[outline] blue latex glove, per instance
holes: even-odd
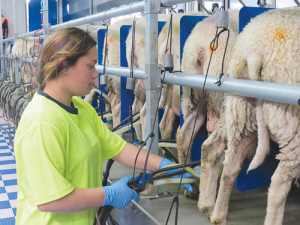
[[[173,162],[165,158],[164,157],[159,166],[159,170],[160,169],[166,166],[174,164]],[[194,177],[189,173],[187,172],[183,174],[183,175],[180,174],[172,176],[172,178],[181,178],[181,176],[183,176],[183,178],[187,178]],[[183,184],[181,185],[189,191],[192,192],[193,190],[192,186],[189,184]],[[181,171],[181,169],[171,169],[173,170],[164,171],[163,173],[168,174],[166,173],[171,173],[179,171]],[[199,170],[195,169],[196,172],[200,174],[202,172]]]
[[[139,197],[136,191],[135,191],[128,187],[128,185],[127,184],[133,179],[130,177],[125,177],[110,186],[103,186],[102,188],[104,189],[105,195],[105,201],[103,205],[104,206],[109,205],[114,207],[115,208],[120,209],[124,208],[133,198],[136,202],[139,202]]]

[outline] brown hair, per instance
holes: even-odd
[[[46,43],[43,49],[40,64],[40,69],[36,79],[40,85],[41,89],[43,90],[45,86],[47,81],[58,78],[59,75],[62,69],[66,68],[69,66],[74,66],[77,62],[79,58],[87,54],[90,49],[97,44],[95,41],[88,33],[81,29],[76,27],[66,27],[55,31],[49,38]]]

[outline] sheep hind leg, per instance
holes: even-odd
[[[225,158],[223,170],[221,177],[220,188],[219,188],[217,200],[211,217],[211,221],[213,224],[224,225],[226,224],[226,219],[228,211],[229,202],[230,196],[234,182],[240,171],[242,167],[244,161],[247,156],[251,151],[256,144],[256,140],[257,136],[256,131],[250,135],[242,139],[234,146],[229,144],[227,145],[232,147],[225,151]]]
[[[190,142],[192,142],[203,123],[205,119],[206,113],[206,111],[204,112],[199,113],[198,118],[196,118],[197,113],[197,109],[195,109],[188,117],[181,128],[177,133],[176,138],[177,147],[178,151],[178,159],[180,164],[186,163],[185,162],[185,160],[187,156],[190,144]],[[195,119],[196,121],[195,128],[192,137],[192,131],[194,127]],[[186,162],[190,162],[190,158],[188,157]]]
[[[176,115],[170,106],[167,106],[164,113],[161,121],[159,125],[161,133],[162,140],[163,139],[168,139],[170,138],[172,133],[173,127],[176,117]]]
[[[144,104],[142,101],[138,100],[138,97],[136,97],[133,103],[132,108],[133,113],[137,112],[141,110]],[[142,129],[141,125],[139,125],[135,127],[136,135],[138,140],[142,141],[143,140],[142,133]],[[133,119],[135,120],[138,116],[137,114]]]
[[[177,132],[176,139],[178,154],[179,163],[184,164],[182,163],[189,162],[190,162],[190,158],[191,157],[187,156],[190,144],[199,130],[203,123],[205,119],[206,113],[206,110],[201,110],[205,112],[201,112],[198,116],[196,120],[197,111],[195,110],[194,110],[187,119],[184,123],[180,130]],[[193,199],[198,198],[199,194],[199,189],[195,184],[191,184],[193,188],[193,192],[185,191],[184,195]],[[194,130],[193,137],[192,135],[192,131],[194,126],[195,120],[196,119],[195,129]]]
[[[146,103],[145,103],[142,108],[140,112],[141,129],[142,131],[142,141],[145,141],[147,137],[145,136],[147,136],[146,123]]]
[[[300,163],[299,163],[295,166],[294,164],[294,167],[292,175],[288,176],[286,170],[285,164],[282,160],[278,166],[273,175],[271,179],[271,184],[269,189],[268,198],[267,213],[265,219],[264,225],[281,225],[283,220],[284,213],[284,209],[287,196],[290,190],[292,182],[295,177],[299,176],[300,170]]]
[[[200,194],[199,196],[198,207],[201,212],[206,213],[210,217],[213,210],[215,204],[217,188],[219,169],[219,162],[223,152],[226,146],[226,142],[222,141],[214,142],[214,139],[217,133],[217,130],[215,130],[208,139],[206,139],[202,145],[201,158],[201,170],[200,181],[201,179],[199,190]]]

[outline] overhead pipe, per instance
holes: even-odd
[[[300,6],[300,2],[298,0],[294,0],[294,2],[298,5],[296,6]]]
[[[124,15],[129,15],[133,13],[140,12],[144,10],[145,1],[138,1],[140,2],[135,2],[130,4],[114,8],[111,9],[106,11],[91,15],[81,18],[73,20],[63,23],[52,26],[50,26],[50,31],[52,31],[56,29],[68,26],[76,26],[91,23],[95,21],[104,20]],[[190,0],[161,0],[161,5],[165,7],[169,7],[176,4],[190,2]],[[19,35],[18,38],[20,38],[34,36],[34,33],[38,34],[42,34],[43,32],[44,31],[35,32],[37,31],[34,31]],[[13,38],[9,38],[4,40],[4,42],[12,41],[15,39]]]
[[[191,0],[161,0],[161,6],[164,7],[170,7],[174,5],[181,4],[179,3],[184,3],[191,2]]]
[[[215,84],[217,81],[217,77],[207,76],[205,88],[209,90],[244,96],[255,98],[262,99],[296,105],[300,105],[300,89],[298,85],[282,84],[269,82],[249,80],[240,79],[222,78],[222,84],[219,86]],[[202,89],[204,83],[205,77],[204,75],[195,74],[177,73],[172,73],[166,72],[164,79],[165,83],[180,85],[190,87]],[[106,66],[105,70],[109,74],[117,75],[118,76],[130,77],[130,69],[123,67],[118,67]],[[140,79],[145,79],[145,70],[139,69],[133,69],[133,77]],[[103,67],[102,65],[97,65],[96,68],[97,72],[102,73]]]
[[[50,34],[49,29],[50,26],[49,21],[49,13],[48,0],[44,0],[43,3],[43,11],[42,9],[43,15],[43,28],[44,26],[43,33],[44,37],[43,38],[45,42],[49,37]]]

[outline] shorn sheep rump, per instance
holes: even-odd
[[[176,141],[178,148],[179,161],[183,163],[187,155],[189,145],[207,118],[207,128],[208,132],[213,132],[215,128],[222,125],[224,115],[223,104],[224,94],[219,92],[205,91],[202,100],[200,95],[202,90],[188,87],[183,87],[182,104],[181,103],[184,120],[184,124],[177,133]],[[201,211],[207,211],[211,212],[215,202],[218,176],[219,170],[219,161],[226,145],[225,131],[220,133],[213,133],[204,143],[202,147],[201,160],[201,165],[199,207]],[[197,24],[185,43],[181,67],[183,72],[197,75],[206,73],[211,53],[210,45],[214,38],[216,33],[215,22],[215,16],[210,16]],[[224,63],[224,68],[225,78],[227,75],[227,69],[233,50],[232,50],[238,35],[238,11],[230,11],[229,16],[229,23],[230,37],[228,43],[227,51]],[[224,33],[219,36],[217,51],[213,51],[212,58],[208,75],[218,77],[221,73],[221,65],[228,35]],[[195,130],[192,137],[192,131],[196,120]],[[197,118],[198,107],[200,111]],[[210,137],[215,137],[212,142]]]
[[[236,177],[239,173],[245,157],[251,153],[253,135],[258,134],[258,143],[256,153],[250,165],[248,170],[254,169],[262,163],[269,151],[269,136],[279,144],[280,152],[276,157],[280,162],[272,177],[268,195],[268,205],[264,225],[281,225],[283,220],[285,201],[294,179],[299,179],[300,175],[300,106],[254,99],[230,95],[225,99],[226,117],[225,125],[228,143],[228,150],[226,150],[224,165],[218,196],[211,220],[215,224],[226,224],[229,199],[232,187]],[[294,8],[270,10],[256,17],[246,26],[238,38],[228,72],[230,77],[237,78],[300,85],[300,8]]]
[[[107,46],[106,43],[106,35],[104,39],[103,55],[103,59],[102,64],[104,63],[105,48],[107,49],[106,56],[106,66],[115,66],[120,67],[120,30],[121,26],[126,25],[132,25],[133,18],[125,18],[114,23],[109,26],[106,34],[107,35]],[[108,91],[108,96],[111,100],[111,108],[113,117],[112,118],[112,123],[106,125],[111,129],[117,126],[120,122],[120,112],[121,108],[120,95],[120,77],[118,76],[106,74],[107,78],[107,83],[106,87]],[[111,122],[111,118],[107,118],[108,121]]]
[[[170,20],[167,21],[159,35],[158,42],[158,63],[163,65],[162,58],[165,53],[170,54],[170,43],[172,43],[171,50],[172,55],[173,53],[173,60],[174,66],[173,71],[180,71],[180,22],[182,17],[186,15],[203,16],[205,15],[199,12],[190,12],[192,13],[178,14],[173,15],[172,22],[172,42],[170,36],[168,40],[170,21]],[[159,125],[160,130],[162,139],[170,139],[176,117],[176,116],[180,116],[180,86],[171,84],[164,84],[159,105],[159,108],[164,108],[164,113]],[[167,40],[169,45],[167,47]]]
[[[146,32],[145,26],[146,20],[144,16],[136,21],[135,34],[135,38],[134,49],[132,49],[132,27],[130,30],[126,40],[126,56],[129,67],[131,64],[131,57],[132,51],[134,51],[133,68],[145,69],[146,59],[146,37],[145,30]],[[141,124],[135,127],[137,139],[141,141],[145,140],[146,136],[146,99],[145,80],[139,79],[136,82],[134,91],[135,97],[132,108],[134,113],[140,111],[140,116]],[[168,20],[169,16],[162,14],[158,14],[158,21],[164,21]]]

